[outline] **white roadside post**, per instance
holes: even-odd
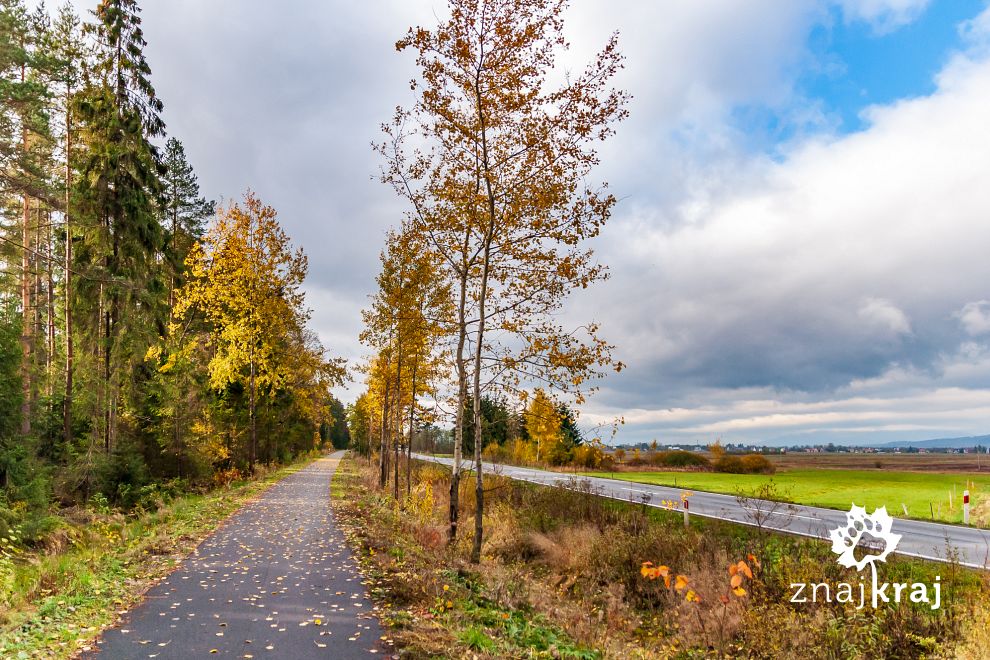
[[[970,500],[969,493],[969,489],[964,490],[963,497],[963,521],[965,525],[969,525],[969,511],[970,507],[969,500]]]
[[[683,512],[684,524],[685,528],[689,528],[689,499],[685,497],[683,500]]]

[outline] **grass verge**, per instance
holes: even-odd
[[[463,544],[448,548],[441,529],[431,524],[415,529],[406,522],[433,516],[432,496],[426,497],[423,482],[416,483],[417,495],[408,500],[405,512],[391,497],[369,486],[375,476],[365,461],[349,455],[338,467],[330,490],[337,518],[354,549],[370,594],[379,607],[381,621],[388,634],[386,643],[397,647],[405,657],[422,658],[450,657],[503,658],[599,658],[601,653],[585,644],[577,643],[552,617],[525,602],[508,602],[493,595],[488,577],[462,559]]]
[[[11,550],[0,571],[8,597],[6,605],[0,608],[0,658],[67,658],[87,649],[94,638],[140,600],[144,592],[168,573],[229,515],[277,481],[309,464],[316,456],[310,456],[249,481],[236,482],[227,487],[205,493],[179,497],[152,512],[126,516],[109,509],[72,511],[50,540],[48,551]]]
[[[791,603],[792,583],[859,583],[861,573],[838,566],[827,544],[802,538],[764,534],[750,527],[696,518],[686,530],[679,514],[597,497],[593,493],[527,484],[492,475],[486,478],[486,538],[480,565],[468,563],[474,516],[473,478],[462,480],[461,536],[448,546],[444,521],[448,505],[449,473],[438,465],[414,463],[411,494],[396,500],[375,486],[375,468],[364,459],[345,458],[335,478],[334,505],[359,558],[370,592],[380,607],[390,641],[409,657],[462,657],[767,658],[814,657],[851,658],[980,658],[986,647],[986,616],[990,609],[990,586],[986,575],[958,567],[895,557],[881,567],[882,581],[933,584],[939,576],[943,606],[934,611],[925,603],[882,604],[876,609],[840,602]],[[753,571],[737,594],[728,568],[743,559]],[[644,561],[671,571],[672,584],[644,575]]]
[[[753,491],[772,480],[780,492],[786,494],[789,500],[799,504],[846,510],[854,503],[871,510],[884,505],[892,516],[901,517],[905,505],[910,518],[956,523],[962,523],[963,490],[969,488],[974,510],[990,491],[990,476],[977,474],[959,474],[831,469],[782,470],[772,476],[763,475],[681,471],[631,472],[589,472],[582,475],[721,493],[734,494],[740,491]]]

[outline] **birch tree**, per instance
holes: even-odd
[[[614,34],[591,63],[577,74],[561,71],[556,60],[566,49],[562,17],[567,4],[564,0],[451,0],[451,17],[434,29],[414,28],[396,46],[414,51],[421,78],[412,82],[417,104],[410,110],[398,110],[379,149],[388,159],[382,178],[411,203],[410,222],[444,258],[456,299],[455,366],[457,373],[457,412],[449,535],[452,541],[458,532],[457,491],[463,435],[463,405],[471,388],[477,509],[472,560],[479,560],[483,534],[484,492],[481,465],[482,438],[481,399],[487,389],[502,386],[519,392],[530,382],[582,394],[587,381],[613,365],[610,346],[599,338],[593,322],[577,330],[562,328],[552,317],[568,293],[607,276],[583,242],[599,234],[616,201],[604,184],[591,188],[586,182],[598,160],[595,145],[611,135],[616,122],[625,117],[627,94],[610,86],[623,61]]]

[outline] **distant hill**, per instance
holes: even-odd
[[[966,448],[978,446],[990,446],[990,435],[967,437],[933,439],[918,441],[897,441],[885,443],[877,446],[892,448]]]

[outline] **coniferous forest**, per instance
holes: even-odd
[[[161,115],[166,101],[156,94],[137,0],[101,0],[88,15],[78,16],[68,4],[56,11],[33,9],[22,0],[1,0],[0,11],[0,528],[30,542],[58,525],[58,510],[97,499],[124,510],[151,506],[164,493],[224,482],[255,471],[258,465],[282,463],[331,441],[347,444],[342,408],[328,390],[344,376],[340,362],[328,359],[317,337],[306,326],[309,315],[300,287],[307,270],[306,255],[292,246],[274,211],[251,192],[223,207],[203,195],[179,135],[170,135]]]

